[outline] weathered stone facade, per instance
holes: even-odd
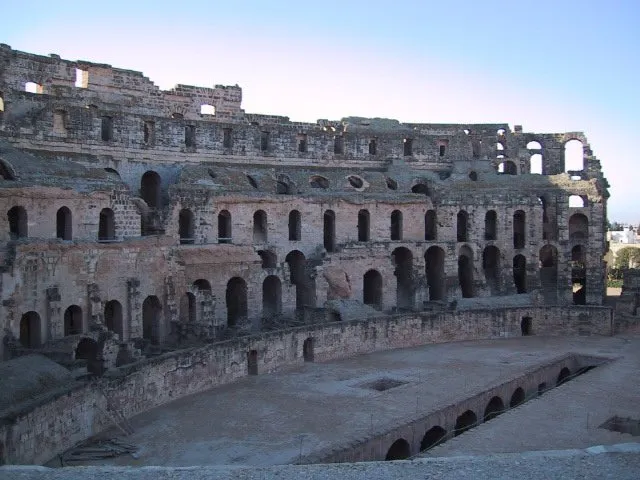
[[[367,316],[376,310],[387,312],[466,307],[492,299],[496,304],[601,305],[604,297],[604,266],[607,183],[583,133],[534,134],[503,124],[409,124],[387,119],[345,118],[339,121],[291,122],[287,117],[247,114],[241,109],[242,92],[238,86],[193,87],[182,85],[163,92],[140,73],[88,62],[33,55],[0,44],[0,193],[2,260],[0,320],[5,358],[75,335],[114,345],[102,360],[106,367],[126,363],[150,345],[178,345],[187,340],[226,338],[234,332],[277,328],[298,323]],[[582,168],[566,171],[565,143],[577,140],[582,143]],[[569,206],[572,195],[583,206]]]

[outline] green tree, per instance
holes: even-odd
[[[632,267],[640,267],[640,248],[628,247],[624,247],[618,251],[616,255],[614,264],[616,268],[624,269]]]

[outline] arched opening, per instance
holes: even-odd
[[[518,294],[526,293],[527,289],[526,282],[526,259],[524,255],[518,254],[513,259],[513,279],[516,290]]]
[[[432,241],[436,240],[437,236],[437,221],[436,212],[433,210],[428,210],[425,214],[425,241]]]
[[[564,156],[565,172],[569,173],[571,172],[584,171],[584,151],[582,142],[576,139],[572,139],[565,143],[564,150]]]
[[[569,219],[569,241],[577,241],[586,240],[588,237],[588,221],[587,217],[583,214],[579,213],[574,213]]]
[[[162,307],[160,301],[157,296],[152,295],[146,298],[143,303],[143,338],[149,341],[154,345],[158,345],[160,342],[160,335]]]
[[[540,280],[542,289],[548,291],[555,292],[557,287],[557,269],[558,263],[557,259],[558,255],[557,249],[553,246],[548,244],[542,247],[539,252],[540,266]]]
[[[263,317],[270,317],[279,315],[282,310],[281,287],[281,281],[276,275],[270,275],[263,280],[262,293],[262,305]]]
[[[477,416],[472,410],[468,410],[458,416],[456,421],[455,428],[454,436],[457,436],[472,428],[476,425],[477,421]]]
[[[566,382],[570,379],[571,372],[570,372],[569,368],[565,367],[563,368],[562,368],[557,378],[556,386],[559,386]]]
[[[520,387],[518,387],[513,393],[510,400],[509,406],[512,408],[516,407],[521,404],[525,401],[525,394],[524,390]]]
[[[484,412],[483,421],[485,422],[492,419],[504,412],[504,404],[502,400],[499,396],[493,396],[490,400],[486,407]]]
[[[68,241],[72,240],[72,218],[71,211],[65,206],[64,206],[57,210],[56,219],[56,234],[57,238]]]
[[[398,210],[394,210],[391,215],[390,236],[391,240],[403,240],[403,217],[402,212]]]
[[[427,430],[422,439],[420,445],[420,451],[426,451],[438,445],[444,441],[446,436],[446,430],[439,426],[435,426]]]
[[[526,217],[526,216],[523,210],[519,210],[514,213],[513,218],[513,244],[515,249],[520,249],[524,248],[525,244]]]
[[[114,300],[106,302],[104,309],[104,317],[105,325],[109,331],[111,331],[119,335],[121,341],[123,338],[123,332],[124,334],[123,321],[122,307],[119,301]]]
[[[497,236],[497,213],[493,210],[489,210],[485,215],[485,240],[496,240]]]
[[[21,206],[15,206],[9,209],[7,215],[8,217],[10,236],[13,239],[22,238],[26,238],[28,235],[28,230],[27,213],[25,209]]]
[[[39,314],[33,310],[22,315],[20,323],[20,342],[23,347],[28,348],[36,348],[40,346],[42,342],[41,338],[41,322]]]
[[[444,300],[445,292],[444,252],[443,248],[432,246],[427,251],[425,254],[425,267],[430,301],[439,301]]]
[[[541,150],[542,146],[541,145],[538,141],[531,141],[527,143],[526,148],[529,150]]]
[[[533,174],[543,174],[543,159],[541,154],[535,154],[530,156],[530,173]]]
[[[259,210],[254,213],[253,218],[253,242],[260,244],[267,242],[267,214],[263,210]]]
[[[585,203],[584,198],[578,195],[571,195],[569,198],[568,204],[570,208],[581,208],[585,206]]]
[[[385,457],[385,461],[401,460],[409,458],[411,455],[411,451],[410,446],[407,440],[401,438],[395,441],[390,447]]]
[[[483,268],[487,285],[492,295],[494,295],[498,293],[500,289],[500,252],[498,248],[494,246],[489,246],[484,249],[482,261],[483,261]]]
[[[411,189],[412,193],[425,195],[426,196],[430,196],[430,191],[428,185],[424,183],[416,183]]]
[[[82,338],[76,347],[75,352],[75,360],[86,360],[86,368],[89,373],[102,374],[103,369],[102,366],[102,361],[98,359],[98,344],[95,340],[88,338]]]
[[[311,337],[308,338],[303,341],[303,358],[305,362],[313,362],[314,360],[314,339]]]
[[[264,269],[277,268],[277,255],[273,251],[267,250],[259,250],[258,253],[262,261],[261,267]]]
[[[234,277],[227,282],[225,297],[227,310],[227,327],[234,327],[244,322],[248,318],[247,285],[245,280],[239,277]]]
[[[251,350],[247,352],[247,363],[248,375],[258,375],[258,354],[257,350]]]
[[[517,175],[517,168],[516,164],[512,161],[511,160],[507,160],[500,163],[498,167],[498,173],[508,175]]]
[[[312,279],[308,277],[305,270],[306,264],[306,259],[303,253],[297,250],[289,252],[285,258],[285,262],[288,264],[290,273],[290,282],[296,286],[296,309],[300,314],[304,309],[305,304],[310,306],[315,303],[313,297],[315,288]]]
[[[1,158],[0,159],[0,179],[8,180],[12,181],[16,179],[15,175],[15,171],[12,165],[8,162]],[[2,116],[1,114],[2,112],[0,109],[0,121]]]
[[[159,174],[154,171],[148,171],[143,174],[141,181],[140,192],[142,198],[151,209],[156,209],[161,207],[161,178]]]
[[[181,323],[195,323],[197,319],[197,312],[196,299],[195,295],[191,292],[187,292],[181,297],[180,304],[180,319]]]
[[[310,177],[309,180],[310,187],[313,188],[325,189],[329,188],[329,180],[326,178],[322,176],[315,175]]]
[[[279,194],[288,195],[292,193],[292,183],[288,176],[284,175],[278,175],[276,182],[276,193]]]
[[[395,266],[394,274],[396,277],[396,285],[397,283],[396,294],[397,299],[396,301],[398,309],[413,309],[414,305],[413,270],[413,256],[410,250],[404,247],[398,247],[392,253],[392,259]]]
[[[521,335],[524,336],[529,336],[533,334],[532,327],[532,319],[533,318],[526,316],[522,318],[521,323]]]
[[[585,248],[581,245],[575,245],[571,251],[571,275],[572,283],[573,303],[577,305],[582,305],[586,304],[586,256]]]
[[[76,335],[82,333],[83,329],[82,309],[76,305],[72,305],[65,310],[64,317],[64,336],[72,335]]]
[[[468,215],[466,211],[462,210],[457,213],[457,242],[464,242],[468,241]]]
[[[368,242],[370,238],[370,219],[369,210],[361,209],[358,213],[358,224],[357,222],[358,240],[360,242]]]
[[[297,210],[292,210],[289,214],[288,223],[289,237],[289,241],[301,241],[301,213]]]
[[[473,279],[473,253],[469,247],[465,245],[460,250],[460,254],[458,258],[458,278],[463,298],[471,298],[474,296]]]
[[[226,210],[222,210],[218,215],[218,243],[225,244],[232,242],[232,231],[231,214]]]
[[[333,210],[328,210],[324,212],[323,223],[323,241],[324,247],[327,252],[335,252],[335,214]]]
[[[383,283],[381,274],[376,270],[368,270],[363,277],[363,303],[372,306],[378,310],[382,310],[382,293]]]
[[[109,208],[103,208],[100,213],[99,218],[98,241],[102,242],[106,242],[115,240],[115,218],[113,210]]]
[[[194,232],[194,214],[188,209],[182,209],[179,213],[179,235],[181,244],[191,244],[195,243]]]

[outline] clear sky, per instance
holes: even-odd
[[[216,84],[240,85],[243,89],[243,107],[247,112],[285,115],[296,121],[313,121],[320,118],[337,119],[347,116],[389,117],[408,122],[507,122],[533,132],[584,131],[610,182],[609,220],[640,223],[640,185],[636,141],[640,134],[640,0],[560,0],[462,1],[355,0],[306,2],[283,0],[196,0],[177,2],[134,0],[85,1],[11,0],[3,8],[0,41],[20,50],[42,54],[56,53],[69,60],[82,59],[140,71],[163,89],[178,83],[208,86]]]

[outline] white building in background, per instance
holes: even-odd
[[[629,226],[624,226],[623,230],[615,231],[611,231],[607,232],[607,238],[611,243],[634,244],[638,243],[635,230]]]

